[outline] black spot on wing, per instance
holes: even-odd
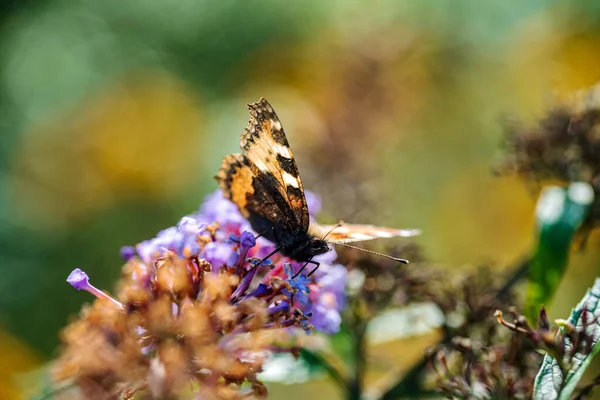
[[[272,132],[272,136],[275,142],[280,145],[287,147],[289,147],[289,145],[286,137],[283,130],[273,130]]]
[[[305,203],[301,200],[304,198],[304,194],[302,190],[298,188],[289,185],[287,186],[286,187],[286,191],[288,196],[291,200],[291,201],[293,205],[295,200],[297,203],[295,204],[303,204]]]
[[[281,223],[285,226],[287,230],[294,232],[301,230],[304,230],[295,216],[296,214],[294,211],[296,206],[287,200],[278,189],[282,184],[278,181],[274,175],[260,171],[258,168],[253,167],[253,171],[263,189],[262,190],[268,193],[271,198],[271,200],[279,210],[281,210],[282,215],[276,219],[281,219]],[[263,214],[265,218],[270,219],[271,211]]]
[[[298,175],[298,170],[296,165],[294,161],[279,154],[277,154],[277,161],[281,169],[295,177],[299,176]]]
[[[282,210],[272,196],[272,192],[265,188],[262,182],[258,179],[254,179],[252,185],[254,190],[252,194],[247,196],[247,207],[251,215],[255,215],[260,217],[265,220],[263,223],[267,222],[271,224],[286,225],[288,224],[288,218],[286,217],[286,213],[289,207],[284,207]],[[265,226],[255,227],[253,223],[253,228],[258,231],[263,230]],[[251,218],[250,220],[251,224],[253,221]]]

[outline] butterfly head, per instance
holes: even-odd
[[[325,240],[315,237],[305,233],[299,233],[292,236],[288,236],[287,238],[281,238],[278,242],[282,244],[281,252],[285,255],[297,261],[309,261],[315,256],[326,253],[331,250],[328,244]]]
[[[322,239],[313,237],[310,241],[309,244],[309,248],[310,252],[314,255],[318,255],[323,254],[327,252],[331,249],[326,241]]]

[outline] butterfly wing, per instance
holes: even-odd
[[[272,194],[254,174],[251,162],[243,155],[237,153],[224,157],[220,171],[215,178],[226,197],[237,205],[242,215],[249,220],[257,232],[265,231],[265,236],[270,237],[272,225],[287,226],[296,223],[290,209],[285,203],[275,201]]]
[[[408,237],[415,236],[420,234],[420,230],[416,229],[397,229],[367,225],[350,224],[334,225],[318,225],[313,223],[310,230],[312,234],[318,237],[326,237],[327,242],[338,244],[350,243],[371,240],[379,238],[404,237]]]
[[[251,116],[247,127],[241,137],[240,145],[245,156],[249,160],[248,164],[254,176],[259,180],[261,185],[270,193],[275,203],[282,212],[289,212],[286,222],[286,228],[291,232],[308,232],[310,217],[299,172],[280,121],[271,106],[265,99],[261,98],[259,102],[248,105]]]

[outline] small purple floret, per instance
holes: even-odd
[[[187,234],[200,234],[206,225],[206,224],[198,222],[195,218],[187,216],[183,218],[182,217],[177,226],[178,231]]]
[[[66,281],[73,286],[76,290],[85,290],[89,288],[89,278],[87,274],[78,267],[71,272]]]
[[[231,296],[232,302],[236,302],[241,296],[243,296],[246,291],[250,286],[258,270],[258,268],[254,268],[247,272],[247,273],[241,281],[237,288]]]
[[[235,230],[241,227],[242,230],[247,230],[250,226],[248,220],[241,215],[236,205],[232,202],[225,198],[221,190],[217,190],[212,194],[208,196],[197,214],[195,214],[197,220],[210,224],[218,221],[221,227],[226,231],[230,231]]]
[[[310,300],[308,310],[314,314],[311,319],[311,323],[317,330],[331,334],[339,331],[341,320],[340,312],[346,306],[345,290],[347,275],[347,270],[342,266],[338,264],[331,265],[321,264],[321,268],[313,275],[317,283],[314,291],[309,294]]]
[[[120,254],[121,258],[125,261],[128,261],[135,256],[136,252],[135,248],[131,246],[122,246],[120,250]]]
[[[236,242],[240,244],[239,253],[237,262],[237,266],[238,270],[242,270],[246,261],[247,254],[250,248],[254,247],[256,244],[256,240],[253,233],[246,231],[244,231],[238,239],[236,236]]]
[[[248,231],[243,231],[240,238],[240,243],[242,247],[248,249],[254,247],[256,244],[256,240],[254,234]]]
[[[205,245],[204,250],[203,258],[207,261],[212,265],[212,273],[219,273],[219,268],[225,265],[227,266],[231,266],[235,264],[238,256],[230,244],[217,242],[210,242]]]
[[[286,301],[282,301],[280,304],[269,307],[267,311],[271,314],[282,313],[286,313],[290,311],[290,304]]]
[[[260,283],[256,289],[254,291],[247,295],[247,297],[255,297],[259,298],[268,294],[269,292],[269,287],[262,283]]]

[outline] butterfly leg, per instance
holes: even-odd
[[[311,261],[313,260],[309,261],[309,263],[311,263],[315,265],[315,268],[306,276],[310,277],[314,272],[316,272],[320,265],[320,263],[319,262]]]
[[[266,260],[268,259],[276,253],[281,250],[282,247],[277,247],[275,250],[268,255],[262,259],[256,264],[252,267],[252,269],[256,268],[260,265]]]
[[[300,275],[307,266],[309,263],[315,265],[315,268],[306,276],[309,277],[317,270],[320,265],[320,263],[315,261],[310,260],[306,262],[300,269],[292,278],[293,279]]]
[[[256,237],[255,235],[255,240],[256,240],[263,236],[266,232],[263,232],[259,233]]]
[[[317,270],[321,263],[310,260],[306,262],[301,268],[292,278],[293,279],[294,279],[298,276],[299,276],[309,263],[314,264],[315,266],[315,268],[306,276],[309,277]],[[290,298],[290,303],[293,304],[294,296],[294,294],[292,294]]]

